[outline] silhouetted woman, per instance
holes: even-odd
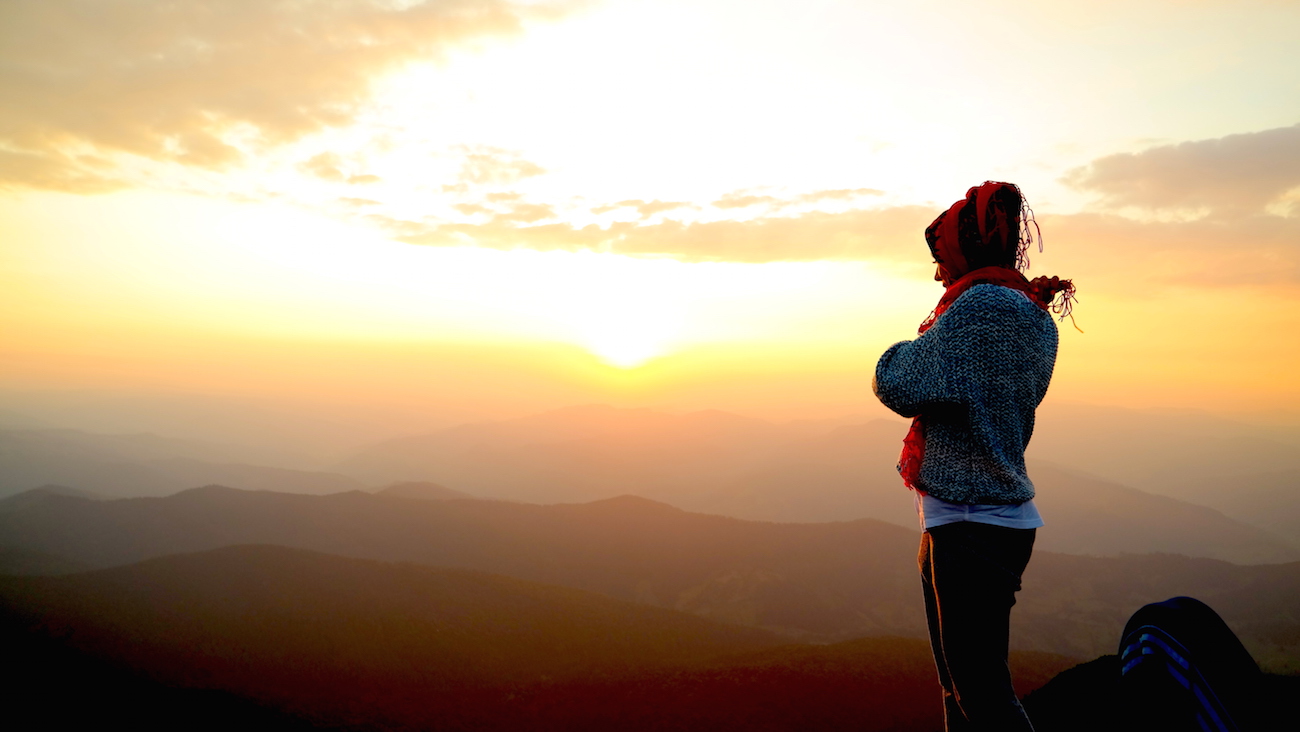
[[[988,182],[973,188],[926,229],[925,236],[946,291],[913,340],[893,344],[878,361],[873,389],[883,404],[904,417],[914,418],[898,466],[905,484],[914,491],[923,529],[919,559],[930,638],[944,695],[946,730],[1033,730],[1014,692],[1007,662],[1010,611],[1042,519],[1033,503],[1034,488],[1025,471],[1024,451],[1032,433],[1036,410],[1048,387],[1057,353],[1058,333],[1049,311],[1068,314],[1074,287],[1057,278],[1026,279],[1027,251],[1038,228],[1017,187],[1009,183]]]

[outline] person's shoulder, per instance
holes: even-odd
[[[955,300],[943,317],[948,318],[947,327],[964,330],[973,329],[983,332],[993,330],[1022,333],[1026,331],[1041,332],[1045,337],[1055,330],[1055,325],[1049,313],[1019,290],[992,284],[980,284],[972,287]]]
[[[981,283],[971,287],[954,301],[954,305],[964,302],[968,304],[983,303],[998,305],[1007,304],[1019,306],[1021,303],[1030,305],[1034,305],[1024,293],[1019,290],[1009,287],[988,283]]]
[[[993,311],[1016,312],[1037,317],[1044,315],[1045,311],[1021,291],[1007,287],[986,283],[973,286],[955,300],[950,309],[969,312],[976,311]]]

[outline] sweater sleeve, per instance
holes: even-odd
[[[913,417],[924,412],[969,407],[982,391],[981,384],[995,375],[1000,360],[986,351],[1015,339],[1015,331],[1022,327],[1020,314],[1007,304],[1008,290],[992,286],[977,286],[963,295],[923,334],[915,340],[897,343],[887,349],[878,362],[873,383],[874,392],[884,405],[904,417]]]
[[[939,405],[953,405],[961,402],[960,377],[957,368],[961,360],[950,346],[954,334],[944,327],[943,318],[916,340],[899,342],[887,349],[877,363],[873,384],[875,394],[885,406],[904,417],[910,418]]]

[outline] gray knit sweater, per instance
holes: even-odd
[[[906,418],[924,414],[926,445],[918,486],[937,499],[960,504],[1013,504],[1032,499],[1035,491],[1025,471],[1024,452],[1034,428],[1035,410],[1044,397],[1053,371],[1058,344],[1058,332],[1050,315],[1015,289],[981,283],[961,295],[919,339],[894,344],[879,359],[872,388],[883,404]]]

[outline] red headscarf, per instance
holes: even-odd
[[[1021,291],[1042,308],[1065,317],[1071,314],[1075,288],[1070,280],[1042,276],[1030,281],[1021,272],[1029,267],[1028,248],[1037,239],[1041,251],[1041,236],[1031,210],[1015,184],[988,181],[969,190],[965,199],[956,202],[926,229],[925,237],[936,262],[940,266],[947,289],[934,310],[920,325],[918,333],[925,333],[959,296],[977,284],[993,284]],[[923,492],[919,486],[919,476],[925,449],[924,418],[916,416],[905,440],[898,468],[906,486]]]

